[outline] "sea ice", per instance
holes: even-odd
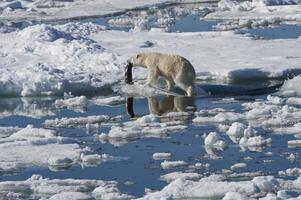
[[[161,163],[161,167],[164,169],[168,169],[182,167],[189,165],[184,161],[168,161],[166,160]]]
[[[44,178],[39,175],[32,175],[32,177],[24,181],[6,181],[0,182],[0,199],[30,199],[35,198],[56,200],[61,199],[83,200],[100,199],[130,199],[134,197],[120,192],[117,187],[117,182],[113,181],[90,180],[80,179],[52,179]]]
[[[171,153],[166,153],[160,152],[162,153],[154,153],[152,156],[154,160],[163,160],[170,159],[171,155]]]

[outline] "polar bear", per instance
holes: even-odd
[[[176,85],[182,89],[186,92],[188,96],[193,96],[193,90],[195,79],[195,72],[194,68],[190,62],[186,59],[178,55],[167,54],[157,53],[142,53],[136,55],[128,60],[129,65],[131,71],[131,67],[139,66],[147,68],[149,73],[148,74],[147,85],[152,85],[156,83],[159,77],[163,77],[166,80],[168,89],[170,91],[172,91],[175,85]]]

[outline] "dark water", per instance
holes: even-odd
[[[274,27],[266,28],[262,28],[250,29],[242,32],[248,33],[263,39],[296,39],[300,37],[301,35],[301,26],[299,25],[291,25],[284,24]]]
[[[214,125],[207,124],[200,126],[192,124],[190,120],[185,123],[189,126],[185,131],[173,133],[167,137],[161,138],[144,138],[128,141],[124,144],[120,146],[115,146],[110,143],[101,143],[94,138],[93,134],[87,135],[85,128],[81,128],[73,129],[69,128],[56,129],[60,135],[76,138],[80,145],[87,146],[100,154],[107,153],[114,156],[126,157],[126,160],[110,162],[105,162],[96,167],[85,167],[75,166],[63,171],[52,171],[47,168],[37,167],[33,167],[22,171],[18,174],[10,176],[4,175],[0,176],[0,181],[13,180],[24,180],[28,178],[33,174],[40,174],[44,177],[53,178],[77,178],[84,179],[117,180],[121,191],[137,196],[143,196],[145,188],[156,189],[161,189],[167,184],[159,179],[160,176],[174,171],[185,171],[189,168],[163,170],[160,165],[162,160],[152,160],[152,154],[158,152],[169,152],[173,155],[171,160],[184,160],[190,164],[194,164],[198,162],[211,164],[209,168],[196,169],[195,172],[205,175],[213,173],[219,173],[224,169],[229,169],[231,165],[240,162],[245,162],[248,167],[236,170],[239,172],[253,172],[260,171],[264,174],[268,174],[277,175],[278,170],[283,170],[291,167],[295,167],[295,163],[290,162],[285,158],[290,153],[300,153],[301,149],[287,149],[287,141],[293,139],[293,136],[285,135],[280,136],[272,134],[267,131],[264,136],[266,138],[271,137],[273,141],[272,145],[255,151],[248,150],[242,151],[239,146],[233,143],[225,133],[221,132],[223,138],[229,145],[228,149],[221,151],[213,152],[218,159],[212,159],[204,147],[204,142],[201,136],[210,132],[215,131],[219,132]],[[21,111],[24,113],[30,113],[22,103],[27,100],[16,98],[14,99],[0,99],[0,112],[4,111],[11,112],[11,116],[4,117],[0,119],[1,126],[17,126],[24,127],[28,124],[34,124],[35,127],[43,127],[43,122],[47,119],[96,115],[106,115],[115,116],[120,114],[125,116],[124,122],[131,120],[128,115],[124,104],[115,107],[103,106],[89,106],[85,112],[81,113],[66,109],[59,110],[54,107],[54,99],[28,99],[26,105],[31,104],[35,104],[37,109],[42,109],[45,111],[51,111],[56,114],[52,116],[47,115],[40,118],[35,118],[28,116],[22,116]],[[192,98],[197,111],[217,108],[221,108],[238,112],[243,112],[241,104],[245,102],[251,102],[255,99],[265,99],[267,94],[255,95],[231,96],[231,94],[220,94],[206,97],[202,97]],[[149,103],[147,98],[138,98],[134,97],[134,110],[136,115],[141,116],[149,114]],[[177,97],[158,96],[154,98],[158,103],[169,100],[176,100]],[[211,87],[207,85],[207,90],[213,90],[220,86],[216,85]],[[107,133],[110,129],[103,127],[98,131]],[[233,86],[222,86],[230,91]],[[221,101],[225,98],[234,98],[230,101]],[[241,90],[250,90],[246,87],[241,87]],[[272,152],[272,155],[266,155],[266,152]],[[125,184],[126,180],[134,184]],[[251,157],[251,160],[245,160],[246,157]],[[265,162],[265,160],[272,160],[272,162]],[[237,90],[236,86],[233,90]]]

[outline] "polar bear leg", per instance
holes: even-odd
[[[156,69],[149,69],[149,71],[146,85],[151,86],[152,86],[157,82],[159,75],[158,70]]]
[[[181,74],[177,75],[176,79],[175,80],[176,85],[178,86],[185,91],[188,96],[192,96],[193,94],[193,83],[192,85],[191,80],[188,80],[188,77],[183,76],[182,72]]]
[[[170,80],[167,80],[166,78],[166,80],[168,91],[173,91],[174,87],[174,82]]]

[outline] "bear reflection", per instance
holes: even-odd
[[[162,99],[161,101],[159,97],[148,97],[148,104],[150,113],[155,114],[160,116],[164,116],[172,112],[192,112],[196,111],[196,108],[193,97],[183,96],[167,96]],[[133,106],[133,98],[128,98],[127,101],[127,110],[129,114],[132,118],[137,117],[134,113]]]
[[[148,102],[150,113],[160,115],[158,116],[163,116],[171,112],[184,112],[193,111],[193,113],[196,109],[194,102],[194,98],[193,97],[181,96],[176,97],[174,96],[167,96],[162,99],[164,100],[159,101],[157,97],[150,97],[148,98]]]

